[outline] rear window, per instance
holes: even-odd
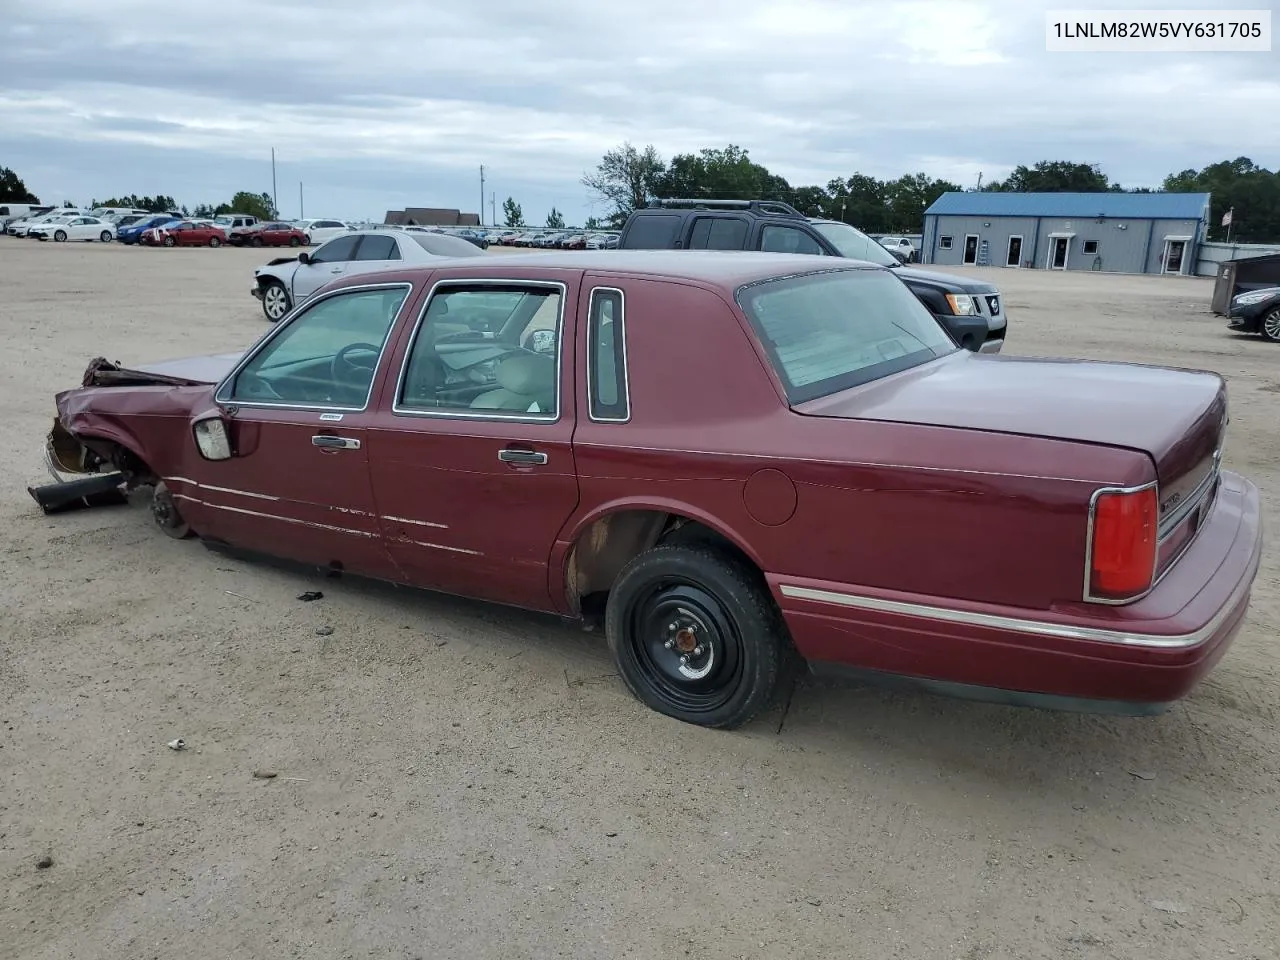
[[[634,217],[627,235],[625,246],[629,249],[669,249],[673,248],[683,220],[680,214],[661,214],[651,215],[645,214]]]
[[[886,271],[863,269],[824,272],[758,282],[739,289],[737,299],[767,351],[793,405],[853,387],[933,360],[958,349],[947,333],[922,304],[896,277]]]

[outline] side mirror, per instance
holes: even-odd
[[[301,251],[297,257],[297,261],[301,264],[305,265],[311,263],[311,256],[305,251]]]
[[[208,460],[217,461],[231,458],[232,453],[230,440],[225,422],[219,415],[196,421],[193,428],[196,444],[201,456]]]

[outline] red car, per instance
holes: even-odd
[[[143,243],[155,246],[204,246],[217,247],[227,242],[227,236],[219,227],[188,221],[182,221],[149,229],[142,234],[141,239]]]
[[[1225,652],[1245,615],[1262,548],[1258,489],[1219,464],[1228,412],[1225,384],[1217,374],[1122,364],[980,355],[961,349],[889,269],[796,254],[588,252],[447,263],[337,280],[244,353],[124,368],[95,360],[79,388],[60,393],[48,450],[55,475],[81,478],[31,490],[45,510],[151,484],[154,517],[163,531],[324,567],[575,617],[603,616],[610,647],[627,686],[651,707],[687,722],[726,728],[744,723],[774,698],[796,653],[812,666],[1004,703],[1126,714],[1154,714],[1187,693]]]
[[[233,245],[258,247],[265,246],[301,246],[307,244],[307,236],[304,231],[288,223],[276,222],[264,222],[245,227],[233,229],[230,235],[230,241]]]

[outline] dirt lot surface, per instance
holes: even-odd
[[[1280,955],[1280,686],[1276,680],[1280,563],[1267,552],[1248,623],[1222,664],[1185,703],[1156,719],[1110,719],[1010,709],[843,686],[801,685],[790,706],[737,733],[704,732],[649,713],[624,691],[599,635],[506,609],[238,561],[159,534],[144,508],[112,508],[44,518],[23,489],[46,478],[40,457],[55,390],[75,385],[91,356],[139,362],[245,346],[265,329],[248,281],[261,251],[158,250],[0,239],[0,376],[9,449],[0,515],[0,958],[702,958],[1268,958]],[[985,270],[1004,289],[1013,326],[1008,352],[1132,360],[1212,368],[1231,379],[1233,417],[1226,460],[1261,486],[1272,531],[1280,528],[1280,347],[1229,335],[1208,310],[1208,280]],[[294,599],[311,588],[325,592],[318,603]]]

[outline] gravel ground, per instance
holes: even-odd
[[[736,734],[703,731],[660,718],[630,698],[615,675],[600,636],[518,611],[239,561],[158,534],[143,508],[112,508],[44,518],[23,489],[44,477],[40,453],[56,390],[76,384],[91,356],[138,362],[246,346],[265,326],[247,285],[261,250],[158,250],[0,239],[0,369],[12,469],[0,497],[0,958],[485,957],[1088,958],[1275,958],[1280,940],[1280,687],[1274,679],[1280,564],[1267,552],[1247,624],[1227,658],[1187,701],[1158,719],[1067,716],[807,682],[789,706]],[[973,269],[1002,286],[1013,322],[1008,352],[1132,360],[1211,368],[1230,378],[1233,416],[1225,459],[1260,485],[1272,530],[1280,507],[1279,348],[1230,334],[1208,311],[1209,280]],[[294,599],[309,588],[325,592],[319,603]]]

